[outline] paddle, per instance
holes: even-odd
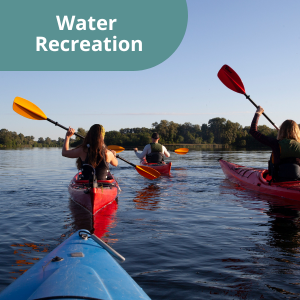
[[[118,155],[116,157],[120,159],[134,167],[135,167],[136,171],[141,175],[147,178],[152,180],[157,178],[162,174],[156,170],[150,167],[146,166],[138,166],[126,160]]]
[[[175,149],[174,151],[176,154],[183,155],[187,154],[189,151],[189,149],[187,148],[177,148],[179,149]]]
[[[16,97],[14,100],[13,106],[13,110],[17,113],[27,118],[35,120],[46,120],[66,130],[68,130],[68,128],[63,126],[56,122],[48,118],[47,117],[41,109],[31,102],[25,99],[20,97]],[[124,159],[117,156],[119,158],[135,167],[138,173],[145,177],[149,179],[155,179],[159,177],[160,173],[157,171],[149,167],[145,167],[137,166],[129,162]],[[123,151],[125,149],[124,148],[117,146],[110,146],[113,147],[119,147],[119,152]],[[75,133],[75,135],[83,139],[85,138],[79,134]],[[111,149],[109,150],[113,150],[115,149]]]
[[[221,69],[220,69],[218,73],[218,77],[225,86],[234,91],[241,94],[245,95],[245,96],[256,108],[258,107],[253,101],[250,97],[250,95],[247,95],[245,91],[244,85],[239,76],[234,70],[227,65],[223,65]],[[264,112],[263,114],[272,125],[278,130],[279,130],[275,123],[274,124]]]
[[[107,147],[111,150],[117,151],[115,152],[119,153],[125,150],[123,147],[115,145],[112,145]],[[174,151],[174,152],[180,155],[184,155],[188,153],[189,151],[189,149],[187,148],[179,148],[175,150]]]
[[[125,150],[126,149],[120,146],[114,145],[110,145],[106,147],[110,150],[113,150],[117,153],[119,153]]]
[[[31,102],[25,99],[20,97],[16,97],[14,100],[13,106],[13,110],[17,113],[27,118],[35,120],[46,120],[66,130],[68,130],[69,129],[54,121],[48,118],[41,109]],[[79,134],[75,133],[76,136],[81,138],[84,139],[84,137]]]

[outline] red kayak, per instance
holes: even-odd
[[[109,180],[97,181],[99,187],[90,187],[89,180],[78,180],[81,173],[77,173],[71,181],[68,188],[70,194],[73,201],[80,205],[94,215],[102,208],[116,199],[118,194],[118,183],[111,174]]]
[[[142,160],[141,163],[141,165],[147,166],[152,168],[156,170],[162,174],[163,175],[170,175],[171,169],[172,162],[167,163],[163,162],[159,164],[153,163],[147,163],[146,160]]]
[[[225,161],[221,159],[219,161],[223,171],[227,178],[231,181],[249,189],[258,191],[265,194],[273,195],[290,199],[296,200],[300,200],[300,181],[276,182],[269,182],[273,178],[268,174],[268,170],[265,169],[251,168],[239,165]]]

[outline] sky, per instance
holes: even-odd
[[[257,105],[261,105],[271,120],[279,126],[285,119],[292,119],[300,124],[300,91],[299,87],[300,75],[300,0],[294,0],[253,0],[249,1],[231,0],[187,0],[189,16],[187,30],[181,44],[171,57],[159,65],[150,69],[141,71],[121,72],[0,72],[0,127],[30,136],[56,139],[65,135],[64,130],[46,121],[35,121],[24,118],[12,111],[12,104],[15,97],[19,96],[29,100],[41,108],[49,118],[65,126],[88,128],[97,122],[105,126],[106,131],[117,130],[124,128],[142,127],[151,128],[152,123],[167,120],[181,124],[188,122],[201,125],[216,117],[224,118],[245,126],[249,126],[256,108],[242,95],[229,90],[219,81],[217,74],[220,68],[226,63],[238,73],[244,84],[246,91]],[[273,127],[265,118],[261,117],[259,124]]]

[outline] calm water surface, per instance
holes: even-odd
[[[97,219],[96,233],[104,239],[127,259],[122,265],[152,299],[297,299],[300,295],[300,260],[299,256],[300,244],[300,203],[245,190],[226,180],[216,159],[222,157],[232,162],[254,167],[266,166],[270,152],[224,151],[217,151],[192,151],[184,156],[173,154],[171,158],[173,163],[172,177],[162,177],[155,181],[150,181],[142,177],[130,166],[120,161],[119,167],[111,168],[122,189],[117,202],[100,213]],[[90,224],[89,216],[70,200],[67,188],[69,182],[76,172],[75,161],[61,157],[61,149],[0,150],[0,215],[1,219],[0,232],[0,290],[2,290],[79,228],[88,228]],[[126,151],[121,154],[126,160],[139,163],[133,152]]]

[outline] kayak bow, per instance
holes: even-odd
[[[111,256],[102,246],[103,241],[92,235],[86,230],[80,230],[67,239],[44,258],[37,263],[4,290],[0,295],[0,300],[11,300],[16,299],[20,300],[55,299],[76,299],[111,300],[115,299],[122,300],[148,300],[150,299],[132,278],[128,274]]]

